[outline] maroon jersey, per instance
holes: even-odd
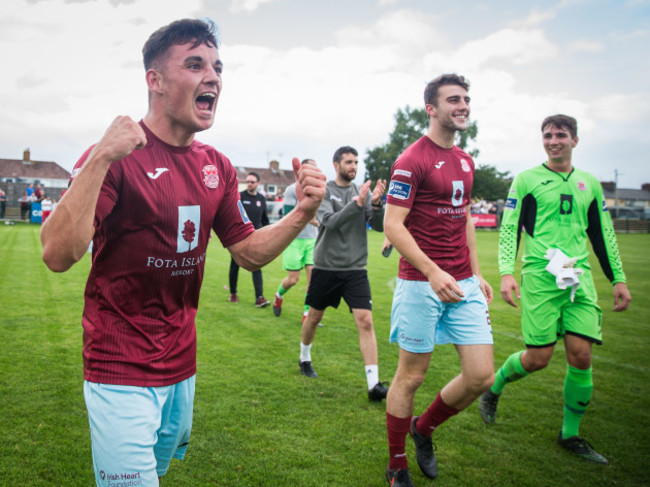
[[[393,165],[387,199],[387,203],[411,209],[405,220],[405,225],[422,251],[442,269],[458,280],[473,276],[466,237],[467,208],[470,198],[473,181],[474,163],[469,155],[456,146],[446,149],[436,145],[428,136],[423,136],[404,151]],[[403,279],[426,281],[426,277],[405,259],[401,256],[399,266],[399,277]]]
[[[224,246],[229,246],[242,240],[254,230],[252,224],[243,216],[235,170],[227,158],[210,146],[195,141],[188,147],[172,147],[159,139],[140,121],[148,141],[146,147],[111,165],[103,183],[95,211],[92,264],[85,291],[85,305],[83,314],[84,342],[84,378],[91,382],[143,386],[166,386],[183,380],[196,373],[196,342],[195,319],[204,271],[204,262],[211,229],[215,231]],[[72,181],[90,153],[90,148],[77,163],[72,174]]]

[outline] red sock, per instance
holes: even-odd
[[[406,437],[410,428],[411,422],[411,417],[403,418],[398,418],[386,412],[386,419],[388,440],[389,452],[389,467],[391,470],[406,469],[408,465],[405,450]]]
[[[438,426],[451,417],[459,413],[460,411],[444,403],[439,392],[434,401],[423,415],[420,416],[416,424],[417,431],[422,435],[431,436],[436,428]]]

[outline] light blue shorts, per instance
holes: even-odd
[[[165,475],[172,457],[183,460],[190,437],[195,386],[195,375],[177,384],[161,387],[143,387],[101,384],[84,381],[84,395],[89,418],[93,461],[97,487],[144,486],[158,486],[158,477]]]
[[[480,288],[478,278],[474,276],[457,282],[464,294],[464,299],[457,303],[445,303],[440,300],[427,281],[411,281],[398,278],[392,306],[390,342],[399,344],[401,349],[415,353],[425,353],[432,352],[436,344],[476,345],[481,344],[493,344],[493,340],[487,301]]]

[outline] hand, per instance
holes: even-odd
[[[392,252],[393,246],[389,239],[386,236],[383,242],[381,252],[384,257],[389,257],[391,252]]]
[[[326,180],[325,176],[319,168],[311,164],[307,164],[301,165],[300,160],[294,157],[291,161],[296,178],[296,195],[298,202],[298,206],[304,211],[310,215],[309,221],[313,219],[326,193]]]
[[[374,205],[378,205],[381,203],[381,199],[385,190],[386,185],[386,181],[384,180],[378,179],[378,180],[374,189],[372,193],[372,204]]]
[[[513,290],[517,299],[520,299],[520,292],[519,287],[513,275],[507,274],[502,276],[501,289],[501,295],[505,302],[514,307],[517,307],[517,305],[513,299],[512,295]]]
[[[371,182],[372,181],[368,180],[363,183],[359,189],[358,200],[357,198],[357,203],[360,207],[364,207],[365,205]]]
[[[114,120],[95,147],[94,152],[103,154],[109,161],[118,161],[130,154],[134,149],[141,149],[146,145],[147,141],[145,133],[140,125],[127,116],[118,116]]]
[[[492,302],[493,298],[493,292],[492,288],[488,282],[481,276],[478,276],[480,288],[484,295],[485,295],[487,302],[488,305]]]
[[[464,295],[455,279],[449,274],[441,270],[437,270],[429,279],[430,285],[434,291],[443,302],[448,303],[453,303],[460,302],[464,296]]]
[[[620,282],[615,284],[613,289],[614,301],[614,307],[613,311],[618,312],[627,310],[631,301],[631,295],[625,283]]]

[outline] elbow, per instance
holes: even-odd
[[[251,260],[247,259],[240,255],[233,255],[232,256],[236,263],[241,267],[247,271],[252,272],[257,270],[261,268],[262,264],[257,263]]]
[[[43,249],[42,258],[43,261],[49,270],[59,273],[67,271],[77,262],[83,257],[83,254],[78,256],[70,255],[66,255],[62,252],[51,245],[44,245]]]
[[[63,260],[64,259],[57,258],[44,250],[42,257],[43,261],[48,269],[54,272],[60,273],[67,271],[71,267],[73,263],[69,263]]]

